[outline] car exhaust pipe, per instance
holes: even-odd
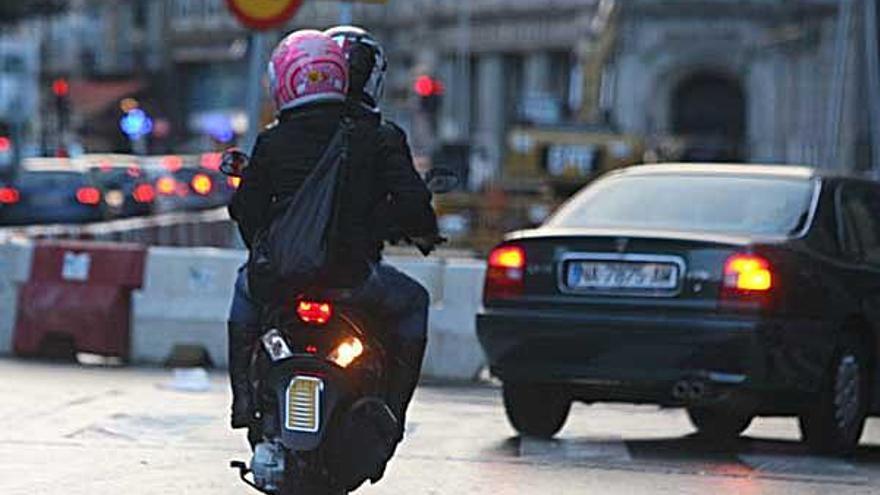
[[[675,400],[686,402],[700,401],[706,395],[707,387],[705,383],[700,381],[679,380],[681,381],[676,382],[672,389],[672,395]]]
[[[702,399],[706,393],[706,386],[704,382],[700,381],[693,381],[690,386],[690,394],[688,399],[695,401]]]

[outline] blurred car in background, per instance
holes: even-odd
[[[233,182],[219,172],[219,154],[216,154],[216,161],[200,156],[185,156],[173,155],[144,158],[143,169],[145,175],[153,185],[156,193],[155,211],[161,213],[177,211],[191,211],[215,208],[225,206],[234,191]]]
[[[88,155],[79,160],[79,165],[87,172],[104,194],[108,218],[118,218],[138,216],[144,216],[152,214],[156,195],[155,188],[133,156],[125,155]]]
[[[54,167],[43,169],[31,166],[23,170],[15,177],[0,187],[0,225],[14,225],[97,222],[106,219],[107,211],[102,191],[89,175],[79,170],[67,170]]]

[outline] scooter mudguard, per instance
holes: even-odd
[[[318,361],[313,358],[294,358],[274,364],[268,376],[267,384],[274,391],[277,402],[278,437],[285,448],[292,452],[314,450],[320,446],[340,404],[350,396],[349,388],[343,370],[327,363]]]

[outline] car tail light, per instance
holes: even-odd
[[[156,189],[160,195],[173,195],[177,188],[177,184],[175,178],[165,176],[158,179],[156,183]]]
[[[149,184],[144,183],[136,186],[133,192],[133,196],[136,202],[141,203],[150,203],[154,201],[155,197],[155,191],[153,187]]]
[[[101,192],[97,188],[93,187],[82,187],[77,190],[76,194],[76,198],[79,203],[86,205],[99,205],[101,198]]]
[[[12,187],[0,187],[0,204],[17,204],[20,200],[20,194],[18,190]]]
[[[297,305],[297,314],[301,321],[308,324],[323,325],[329,321],[333,313],[333,304],[326,302],[321,302],[301,300]]]
[[[198,194],[203,196],[210,194],[213,186],[212,181],[210,177],[204,174],[196,174],[191,181],[191,186],[194,191]]]
[[[489,255],[484,294],[484,300],[511,297],[522,293],[524,281],[524,271],[526,264],[526,256],[523,248],[516,245],[502,245],[494,249]]]
[[[341,342],[328,357],[328,359],[343,368],[347,367],[363,354],[364,348],[363,343],[356,337],[349,337]]]
[[[179,156],[173,155],[164,157],[161,161],[161,165],[168,171],[173,173],[179,171],[183,166],[183,159]]]
[[[228,177],[227,180],[228,185],[232,188],[237,189],[239,188],[242,179],[239,177]]]
[[[746,292],[766,292],[773,288],[773,277],[770,264],[767,260],[759,256],[753,255],[737,254],[728,258],[725,264],[723,285],[725,289]]]
[[[772,267],[768,260],[760,256],[749,254],[735,254],[727,259],[725,263],[721,291],[721,298],[722,302],[739,304],[737,303],[757,304],[763,308],[770,302],[769,298],[774,288],[775,281]]]
[[[205,153],[201,155],[200,163],[201,167],[206,169],[215,171],[219,170],[222,159],[222,153]]]
[[[3,153],[11,151],[12,146],[12,142],[10,138],[4,136],[0,136],[0,153]]]

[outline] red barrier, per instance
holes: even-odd
[[[37,243],[34,251],[30,280],[21,288],[14,338],[14,351],[23,356],[39,354],[47,346],[60,340],[71,343],[76,351],[127,358],[129,353],[131,301],[131,291],[141,287],[147,250],[141,245],[80,242],[76,241],[47,241]]]

